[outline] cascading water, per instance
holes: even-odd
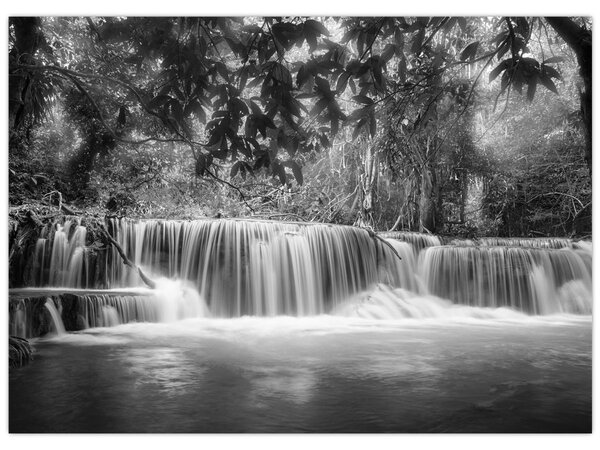
[[[416,432],[465,431],[488,432],[591,431],[592,243],[586,242],[530,240],[447,240],[415,233],[382,237],[354,227],[227,220],[173,221],[109,220],[105,223],[128,257],[156,282],[155,289],[145,288],[137,272],[126,267],[114,247],[84,246],[85,231],[76,219],[46,229],[16,261],[29,259],[22,277],[28,287],[10,289],[9,333],[26,338],[51,335],[34,341],[35,363],[27,370],[10,371],[10,432],[266,432],[315,431]],[[70,334],[56,336],[61,322]]]
[[[65,334],[66,332],[61,316],[54,303],[52,299],[48,298],[45,303],[45,307],[48,311],[51,317],[52,322],[54,330],[58,335]]]
[[[333,314],[388,318],[454,316],[458,310],[447,306],[464,305],[477,317],[481,308],[504,308],[535,315],[560,313],[591,314],[591,243],[554,238],[518,239],[485,238],[473,241],[455,241],[445,246],[437,236],[405,232],[383,233],[376,239],[366,231],[353,227],[261,221],[225,220],[204,220],[188,221],[107,219],[107,228],[134,263],[159,282],[157,289],[139,294],[130,290],[144,285],[137,272],[124,265],[116,249],[90,251],[85,246],[86,230],[77,219],[71,218],[44,231],[32,252],[29,279],[34,287],[63,290],[77,296],[78,308],[69,322],[78,329],[113,325],[135,321],[168,322],[193,317],[288,316],[311,316]],[[21,305],[13,308],[11,323],[32,320],[34,313]],[[13,325],[17,335],[30,334],[33,326]],[[57,294],[54,298],[59,306],[62,297]],[[117,294],[105,288],[121,290]]]
[[[336,304],[374,283],[385,282],[395,286],[411,287],[413,267],[403,264],[388,247],[370,237],[366,231],[350,227],[335,227],[327,225],[302,226],[297,224],[227,220],[171,221],[150,220],[138,221],[109,219],[108,228],[127,254],[139,266],[155,277],[185,280],[193,284],[209,306],[213,315],[225,317],[248,315],[289,315],[300,316],[326,313]],[[52,242],[45,243],[52,248],[49,269],[46,274],[44,261],[34,265],[32,280],[44,280],[38,285],[64,288],[99,287],[105,283],[109,288],[139,286],[143,284],[136,272],[124,266],[116,250],[108,251],[105,273],[99,275],[91,286],[82,281],[91,279],[85,271],[89,265],[82,240],[85,236],[85,228],[79,226],[73,231],[71,222],[57,226]],[[47,254],[38,249],[37,255]]]
[[[486,237],[478,239],[478,243],[483,246],[512,246],[529,247],[544,248],[557,249],[572,246],[572,241],[567,238],[506,238]]]
[[[382,232],[378,235],[382,237],[394,239],[400,241],[406,242],[412,245],[417,252],[419,252],[426,247],[443,245],[440,237],[434,235],[415,232],[396,231],[394,232]]]
[[[566,247],[555,249],[512,247],[508,245],[495,246],[443,246],[426,248],[420,256],[418,272],[425,281],[428,292],[451,300],[456,303],[480,307],[508,307],[534,314],[573,313],[592,314],[591,252],[576,250]],[[567,286],[578,285],[577,289],[569,289]],[[578,296],[575,300],[571,294]]]
[[[156,289],[152,290],[144,288],[117,290],[51,289],[14,289],[9,311],[10,335],[28,338],[54,331],[64,333],[65,328],[71,331],[100,327],[107,327],[134,322],[173,322],[184,319],[210,317],[210,312],[203,300],[194,288],[178,280],[158,279]],[[43,293],[50,296],[38,296]]]

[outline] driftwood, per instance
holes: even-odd
[[[378,240],[388,247],[399,260],[403,260],[402,259],[401,257],[393,246],[383,238],[375,233],[372,229],[363,227],[360,227],[363,229],[367,232],[372,239],[377,240]]]
[[[137,271],[140,277],[149,288],[156,289],[156,282],[147,276],[140,267],[138,267],[128,258],[120,244],[112,237],[106,228],[104,224],[100,223],[100,229],[102,234],[105,238],[117,251],[121,257],[125,265],[134,269]]]

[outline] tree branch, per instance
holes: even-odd
[[[27,70],[48,71],[56,72],[68,78],[90,101],[99,114],[102,124],[113,137],[122,142],[133,144],[142,144],[150,141],[163,142],[179,142],[206,147],[206,144],[190,140],[178,130],[163,116],[150,108],[136,88],[130,84],[119,79],[107,76],[78,72],[52,65],[42,65],[44,66],[19,64],[18,68]],[[119,137],[106,122],[97,104],[93,99],[88,91],[84,88],[80,78],[87,78],[111,82],[121,86],[133,93],[141,107],[146,113],[155,117],[166,123],[173,133],[180,139],[149,138],[142,140],[127,140]]]
[[[122,259],[124,264],[129,267],[136,270],[144,283],[151,288],[154,289],[156,288],[156,282],[151,279],[144,273],[142,269],[138,267],[128,258],[123,249],[120,245],[110,234],[103,223],[100,223],[100,229],[104,238],[116,249]]]
[[[242,201],[254,214],[255,211],[253,207],[247,202],[246,197],[239,187],[227,181],[220,178],[214,174],[207,168],[205,170],[212,178],[221,183],[226,185],[235,190],[238,192]]]

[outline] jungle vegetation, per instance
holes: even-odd
[[[410,230],[460,236],[585,236],[591,234],[591,18],[574,17],[10,17],[9,26],[9,206],[23,208],[34,204],[64,207],[67,212],[93,211],[99,214],[157,218],[246,217],[361,225],[378,230]]]

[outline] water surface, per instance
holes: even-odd
[[[35,360],[28,366],[9,372],[9,432],[475,432],[591,432],[591,362],[592,322],[590,317],[572,316],[529,317],[484,320],[471,318],[382,320],[321,316],[313,318],[289,318],[192,319],[171,323],[135,323],[34,340]]]

